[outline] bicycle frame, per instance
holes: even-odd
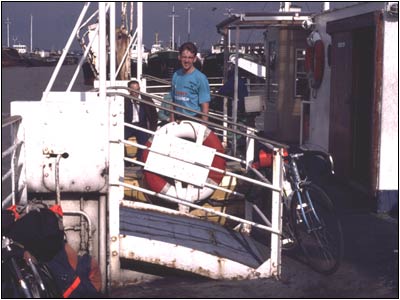
[[[21,247],[22,252],[23,251],[23,247],[14,242],[10,239],[4,236],[2,238],[2,250],[4,250],[10,253],[10,257],[6,259],[2,260],[2,264],[7,262],[8,260],[10,264],[9,266],[9,270],[14,274],[16,281],[21,289],[23,293],[26,298],[31,298],[33,297],[31,292],[29,289],[21,270],[16,261],[15,254],[11,253],[14,251],[12,248],[13,245],[19,247]],[[28,265],[34,273],[34,271],[29,263]]]
[[[285,173],[285,177],[287,181],[291,183],[294,188],[293,192],[296,197],[298,201],[298,206],[300,206],[300,210],[304,221],[306,225],[308,233],[322,228],[321,224],[321,220],[316,212],[313,204],[308,192],[306,191],[307,203],[303,203],[302,191],[302,187],[306,181],[301,179],[297,163],[296,161],[305,154],[301,153],[298,153],[296,154],[289,154],[288,156],[289,162],[285,166],[285,170],[288,169]],[[312,213],[320,226],[313,228],[310,224],[307,214],[304,209],[308,204]],[[313,151],[313,154],[321,155],[325,158],[329,157],[329,161],[331,169],[331,173],[333,173],[333,161],[330,155],[322,154],[322,152]],[[288,197],[290,202],[286,206],[287,210],[290,211],[291,201],[293,201],[293,197]]]

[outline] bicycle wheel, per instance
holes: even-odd
[[[56,285],[52,275],[45,265],[37,262],[34,260],[31,262],[33,266],[28,263],[23,257],[13,257],[2,263],[2,294],[10,298],[61,298],[62,296]]]
[[[307,261],[311,268],[320,273],[325,274],[332,274],[338,269],[343,255],[343,238],[341,224],[335,212],[332,202],[324,191],[313,183],[308,183],[303,185],[300,192],[295,193],[292,203],[291,210],[295,228],[295,234]]]
[[[39,288],[37,284],[35,284],[34,276],[27,265],[22,257],[13,257],[7,259],[7,262],[2,262],[2,278],[6,275],[4,283],[5,288],[4,292],[6,297],[15,298],[40,298],[40,293]],[[2,289],[3,287],[3,281],[2,283]]]
[[[41,280],[42,280],[44,287],[44,288],[41,292],[41,298],[62,298],[62,294],[58,288],[58,287],[52,274],[46,265],[40,262],[37,266]]]

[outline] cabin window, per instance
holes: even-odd
[[[305,68],[305,56],[306,50],[304,49],[296,49],[296,53],[295,60],[296,58],[295,66],[296,70],[295,71],[296,76],[295,79],[295,99],[305,100],[309,100],[309,94],[310,94],[308,82],[307,75]]]

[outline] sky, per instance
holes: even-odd
[[[277,12],[279,8],[279,2],[250,1],[246,2],[162,2],[144,2],[143,7],[144,14],[143,19],[144,45],[149,49],[154,42],[156,32],[160,39],[166,46],[172,37],[172,20],[171,15],[173,5],[175,9],[175,43],[184,42],[188,39],[188,22],[190,10],[190,40],[196,42],[200,50],[209,50],[211,46],[219,41],[220,37],[216,29],[216,25],[228,17],[229,9],[232,13],[255,12]],[[55,50],[64,48],[82,8],[85,2],[12,2],[2,1],[1,6],[2,20],[1,24],[2,34],[2,46],[7,46],[7,17],[9,21],[9,40],[10,46],[15,42],[25,44],[30,48],[31,15],[32,17],[32,48]],[[301,7],[303,12],[321,12],[322,2],[291,2]],[[262,42],[262,31],[257,31],[243,33],[242,41],[251,42]],[[119,1],[116,6],[117,21],[120,17],[121,5]],[[93,13],[98,7],[97,2],[92,2],[89,11]],[[81,49],[78,43],[74,42],[73,50]]]

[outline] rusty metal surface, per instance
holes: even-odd
[[[121,207],[120,214],[120,234],[155,240],[192,249],[236,261],[249,267],[256,268],[268,259],[267,255],[259,252],[262,247],[256,246],[256,242],[247,236],[227,229],[219,225],[195,218],[192,218],[184,216],[170,215],[148,210],[138,210],[125,207]],[[270,249],[265,248],[265,254]]]

